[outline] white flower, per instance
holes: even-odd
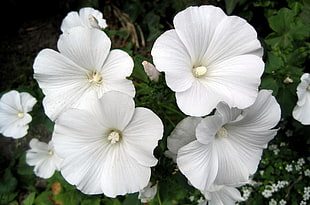
[[[309,177],[310,175],[310,170],[308,169],[307,168],[304,172],[304,175]]]
[[[275,136],[277,130],[272,128],[277,124],[280,119],[280,109],[279,105],[271,94],[271,91],[264,90],[260,91],[256,101],[252,106],[245,110],[231,109],[225,104],[221,103],[217,106],[216,114],[202,119],[195,129],[195,133],[182,135],[178,136],[179,139],[186,138],[192,138],[193,134],[196,139],[179,149],[177,153],[177,163],[180,170],[189,180],[192,185],[200,190],[208,190],[212,184],[223,185],[239,185],[248,181],[250,175],[255,173],[262,154],[263,149],[267,147],[267,143]],[[168,140],[168,147],[171,146]]]
[[[48,144],[44,142],[41,142],[37,139],[33,138],[30,142],[29,144],[31,149],[26,152],[26,162],[31,166],[35,166],[34,169],[34,173],[38,176],[42,178],[49,178],[54,174],[55,170],[59,170],[60,165],[62,161],[62,159],[58,157],[56,153],[54,151],[54,147],[52,142],[51,140]]]
[[[28,93],[24,92],[20,93],[14,90],[12,90],[2,95],[0,102],[0,132],[3,136],[15,138],[15,139],[20,138],[26,135],[28,131],[29,126],[28,125],[32,120],[31,115],[27,113],[30,112],[35,104],[36,104],[37,100]]]
[[[226,186],[213,186],[211,191],[206,191],[204,194],[208,202],[208,205],[236,205],[234,204],[238,201],[244,201],[244,200],[237,188]]]
[[[269,202],[269,205],[277,205],[277,201],[273,199],[272,198]]]
[[[153,151],[157,144],[163,133],[163,125],[159,117],[150,110],[145,108],[139,107],[135,108],[133,99],[129,96],[118,92],[112,91],[105,94],[99,99],[88,110],[74,109],[70,109],[63,113],[56,121],[53,136],[53,140],[57,154],[64,159],[61,169],[62,176],[70,183],[76,185],[78,189],[87,194],[98,194],[103,193],[107,196],[112,197],[129,193],[137,192],[146,187],[150,179],[151,171],[150,167],[156,165],[157,160],[153,155]]]
[[[176,98],[178,106],[185,114],[193,116],[203,116],[208,114],[222,101],[226,102],[230,107],[245,108],[253,104],[257,96],[257,91],[264,68],[264,64],[261,57],[263,51],[254,28],[243,19],[235,16],[228,16],[219,8],[208,5],[209,6],[190,7],[178,13],[175,17],[173,22],[175,29],[167,31],[160,36],[155,42],[151,52],[155,66],[160,71],[165,73],[167,85],[176,93]]]
[[[153,186],[152,187],[150,182],[146,187],[139,191],[138,199],[142,200],[141,201],[141,203],[146,203],[152,200],[155,196],[157,192],[157,184],[156,184]]]
[[[87,28],[94,28],[103,29],[107,27],[106,21],[103,17],[102,13],[99,11],[89,7],[86,7],[79,10],[79,13],[75,11],[69,12],[65,18],[63,20],[61,26],[61,31],[64,32],[69,32],[70,29],[75,27],[79,27],[79,26]]]
[[[283,199],[282,198],[279,202],[279,205],[286,205],[287,203],[288,202]]]
[[[293,171],[293,165],[291,164],[287,164],[285,168],[287,172],[289,172]]]
[[[126,52],[116,49],[110,51],[111,41],[104,32],[96,29],[89,29],[81,27],[71,28],[69,33],[65,33],[61,35],[58,41],[58,48],[60,53],[50,49],[43,49],[36,58],[34,64],[34,76],[45,95],[43,102],[45,112],[50,119],[55,120],[59,114],[71,107],[81,108],[82,107],[89,107],[92,99],[100,98],[107,91],[119,91],[134,97],[135,91],[132,81],[126,79],[131,73],[133,69],[133,60]]]
[[[298,100],[296,105],[294,109],[293,110],[293,116],[296,120],[300,122],[304,125],[310,125],[310,74],[308,73],[304,73],[301,78],[301,82],[300,83],[297,87],[297,92]]]

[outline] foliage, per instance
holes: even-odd
[[[174,163],[163,155],[167,148],[166,139],[175,126],[185,115],[177,108],[174,95],[166,85],[162,74],[158,82],[150,81],[145,73],[141,64],[144,59],[150,61],[150,50],[155,39],[166,30],[172,28],[172,19],[177,12],[191,5],[199,5],[208,2],[221,7],[229,14],[241,16],[249,21],[258,32],[258,36],[266,50],[264,58],[266,65],[261,84],[261,89],[271,89],[280,104],[282,111],[282,119],[279,125],[279,133],[264,152],[261,163],[257,172],[253,177],[253,183],[240,188],[247,201],[239,203],[255,205],[264,204],[272,204],[274,200],[279,204],[299,205],[303,201],[309,203],[305,198],[305,188],[310,186],[310,145],[310,126],[303,126],[292,118],[292,111],[297,102],[296,89],[302,74],[309,71],[310,41],[310,1],[294,0],[281,1],[273,0],[263,1],[237,0],[191,1],[187,0],[173,1],[154,0],[150,1],[134,0],[123,1],[118,0],[102,5],[96,1],[87,1],[89,5],[96,7],[109,17],[113,23],[106,32],[113,39],[114,47],[121,47],[133,57],[135,64],[134,71],[131,77],[137,90],[135,99],[136,105],[150,108],[161,117],[165,127],[165,133],[154,153],[159,160],[157,166],[153,168],[151,181],[158,184],[158,190],[155,198],[147,204],[154,205],[196,204],[203,197],[200,193],[188,184],[187,180],[179,171]],[[34,176],[33,169],[25,163],[25,148],[18,147],[10,159],[0,157],[0,204],[25,204],[46,205],[59,204],[70,205],[76,204],[137,205],[141,204],[137,193],[111,199],[101,195],[84,195],[73,186],[67,183],[57,171],[49,180],[43,180]],[[34,110],[33,121],[28,135],[32,137],[39,137],[43,135],[50,135],[53,125],[43,114],[42,106],[37,105]],[[34,80],[29,78],[29,69],[22,68],[23,73],[14,80],[15,89],[28,92],[41,101],[43,96]],[[282,181],[288,182],[281,186],[276,186]],[[12,89],[13,84],[8,84],[7,90]],[[272,194],[266,198],[267,189]],[[133,25],[129,31],[125,25]],[[122,20],[125,15],[129,17]]]

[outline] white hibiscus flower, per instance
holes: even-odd
[[[189,143],[183,146],[181,142],[177,153],[177,164],[182,173],[187,177],[192,185],[202,191],[209,190],[212,185],[225,185],[236,186],[247,182],[251,174],[255,173],[261,157],[263,149],[267,147],[268,142],[276,135],[277,130],[272,128],[277,124],[280,119],[280,108],[274,97],[271,95],[271,91],[261,90],[254,104],[247,109],[241,110],[234,108],[230,109],[228,105],[221,103],[217,106],[216,113],[212,116],[204,118],[199,122],[195,117],[181,122],[189,128],[191,123],[197,129],[186,129],[186,132],[174,131],[174,133],[180,133],[180,135],[173,134],[168,141],[168,147],[175,146],[170,144],[180,139],[184,142],[188,141]],[[181,138],[189,138],[187,140]]]
[[[14,139],[20,138],[26,135],[28,131],[29,126],[28,125],[32,120],[31,115],[27,113],[30,112],[35,104],[36,104],[37,100],[28,93],[24,92],[20,93],[14,90],[4,93],[0,100],[0,131],[4,136],[9,137],[16,138]]]
[[[60,113],[71,107],[86,107],[90,106],[91,99],[100,98],[105,92],[113,90],[125,93],[133,97],[136,93],[132,82],[126,79],[132,72],[133,68],[133,60],[127,53],[118,49],[110,50],[111,42],[107,35],[102,31],[95,29],[89,29],[81,27],[71,28],[69,33],[65,33],[61,35],[58,41],[58,46],[59,52],[49,49],[43,49],[36,58],[34,64],[34,76],[45,95],[43,102],[45,112],[50,119],[55,120]]]
[[[69,12],[65,18],[63,20],[61,26],[61,31],[64,32],[69,32],[70,29],[75,27],[82,26],[80,27],[92,28],[103,29],[107,27],[106,21],[103,17],[102,13],[99,11],[89,7],[84,7],[86,8],[80,8],[79,13],[75,11]]]
[[[55,170],[59,170],[62,159],[58,157],[56,153],[54,151],[54,147],[52,142],[51,140],[48,144],[44,142],[41,142],[37,139],[33,138],[30,142],[29,144],[31,149],[26,152],[26,160],[27,164],[31,166],[35,166],[34,169],[34,173],[38,176],[42,178],[49,178],[54,175]]]
[[[74,109],[70,109],[63,113],[56,121],[53,138],[56,151],[64,160],[61,168],[61,172],[65,179],[70,183],[76,185],[78,189],[87,194],[98,194],[103,193],[109,197],[113,197],[139,191],[146,187],[150,179],[151,171],[150,167],[156,165],[157,160],[153,155],[153,150],[157,146],[158,140],[162,138],[163,130],[163,126],[161,120],[151,110],[140,107],[135,108],[134,101],[130,96],[117,92],[108,92],[91,107],[87,110]]]
[[[178,13],[175,17],[173,22],[175,29],[167,31],[158,38],[155,42],[151,52],[155,66],[160,71],[165,72],[166,81],[168,86],[175,92],[178,106],[185,114],[193,116],[204,116],[210,113],[216,106],[219,102],[224,101],[231,107],[235,107],[243,109],[253,104],[257,96],[260,79],[264,69],[264,64],[261,58],[263,51],[254,28],[243,19],[235,16],[228,16],[219,8],[208,5],[209,6],[190,7]]]
[[[297,92],[298,100],[296,105],[293,111],[293,117],[304,125],[310,125],[310,74],[308,73],[304,73],[301,78],[301,81],[297,88]]]

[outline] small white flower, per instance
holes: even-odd
[[[310,125],[310,74],[308,73],[304,73],[301,78],[301,82],[300,83],[297,87],[297,92],[298,100],[296,105],[293,111],[293,116],[296,120],[300,122],[304,125]]]
[[[307,205],[307,202],[306,201],[302,201],[301,200],[300,205]]]
[[[62,113],[69,108],[78,108],[89,107],[94,99],[100,98],[105,93],[109,91],[119,91],[133,97],[135,94],[135,89],[132,82],[126,79],[132,73],[133,67],[133,60],[127,53],[121,50],[117,49],[110,51],[111,42],[107,35],[102,31],[95,29],[89,29],[81,27],[70,28],[70,32],[62,34],[59,39],[57,45],[60,52],[57,52],[51,49],[43,49],[37,56],[33,65],[34,71],[34,76],[43,92],[45,96],[43,103],[46,115],[53,121]]]
[[[293,171],[293,165],[291,164],[287,164],[285,168],[287,172],[289,172]]]
[[[310,170],[308,169],[307,168],[304,172],[304,175],[309,177],[310,175]]]
[[[37,139],[33,138],[30,142],[29,144],[31,149],[26,152],[26,160],[27,164],[31,166],[35,166],[34,169],[34,173],[38,176],[42,178],[49,178],[54,174],[55,170],[59,170],[62,159],[58,157],[54,150],[54,146],[51,140],[48,144],[44,142],[41,142]]]
[[[297,164],[301,166],[305,164],[305,162],[304,158],[300,158],[297,160]]]
[[[53,140],[57,154],[64,159],[61,169],[62,176],[70,183],[77,186],[78,189],[87,194],[99,194],[103,193],[107,196],[112,197],[140,191],[146,186],[150,180],[151,172],[151,167],[156,165],[157,159],[153,156],[153,152],[163,134],[163,125],[159,117],[149,109],[139,107],[135,108],[134,100],[129,96],[119,92],[112,91],[105,93],[101,99],[97,99],[93,105],[86,110],[78,109],[70,109],[60,115],[56,121],[53,136]]]
[[[159,74],[160,74],[158,70],[156,69],[154,65],[146,61],[143,61],[142,63],[144,70],[150,79],[151,80],[155,81],[156,82],[157,82],[159,78]]]
[[[147,186],[143,189],[139,191],[138,199],[142,200],[141,201],[141,203],[146,203],[150,201],[156,196],[157,190],[157,184],[156,184],[153,186],[152,187],[150,182]]]
[[[61,26],[61,31],[64,32],[69,32],[70,29],[75,27],[79,27],[79,26],[87,28],[92,28],[103,29],[107,27],[106,21],[103,17],[102,13],[99,11],[89,7],[84,7],[86,8],[80,8],[79,13],[75,11],[69,12],[65,18],[63,20]]]
[[[265,189],[262,193],[262,195],[266,198],[268,198],[272,196],[272,194],[271,190]]]
[[[279,205],[286,205],[287,203],[288,202],[283,199],[282,198],[279,202]]]
[[[179,124],[168,139],[168,148],[173,152],[177,152],[177,164],[180,170],[188,179],[192,185],[200,190],[208,190],[213,183],[219,185],[238,185],[249,181],[249,176],[255,173],[262,155],[263,149],[267,147],[268,142],[276,135],[278,129],[271,129],[280,121],[280,108],[274,97],[272,96],[270,91],[264,90],[260,91],[256,101],[252,106],[244,110],[240,110],[235,108],[229,108],[226,104],[220,103],[215,114],[199,120],[195,118],[188,118],[188,123],[180,127]],[[188,143],[184,146],[178,146],[183,142]],[[173,144],[178,138],[180,142]]]
[[[277,201],[275,199],[271,199],[269,202],[269,205],[277,205]]]
[[[29,126],[28,125],[32,120],[31,115],[27,113],[30,112],[35,104],[36,104],[37,100],[28,93],[24,92],[20,93],[14,90],[12,90],[2,95],[0,102],[0,132],[3,136],[7,137],[11,137],[17,139],[22,137],[26,135],[28,131]]]
[[[231,107],[235,107],[243,109],[253,104],[257,96],[257,92],[264,66],[262,59],[263,50],[261,45],[257,38],[257,34],[254,28],[243,19],[235,16],[227,16],[220,8],[208,5],[197,7],[190,7],[178,13],[173,20],[174,28],[163,33],[155,42],[151,52],[155,66],[161,72],[165,72],[165,75],[167,84],[176,94],[177,105],[185,114],[193,116],[204,116],[208,114],[216,107],[219,102],[223,101]]]
[[[252,191],[250,188],[246,187],[242,187],[242,191],[243,195],[242,196],[244,200],[247,200],[249,197]]]

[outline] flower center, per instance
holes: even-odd
[[[100,28],[98,21],[93,15],[89,14],[88,17],[89,22],[91,26],[91,27],[96,28],[100,29],[98,28]]]
[[[23,118],[25,116],[24,112],[20,112],[17,114],[18,118],[22,119],[20,118]]]
[[[118,131],[113,130],[109,133],[108,137],[108,141],[109,140],[111,144],[114,144],[120,141],[121,137],[121,133]]]
[[[198,78],[205,75],[207,71],[207,68],[204,66],[197,66],[199,67],[194,67],[192,70],[192,72],[194,76],[194,77]]]
[[[222,127],[217,131],[216,136],[219,137],[228,137],[228,133],[226,128]]]
[[[53,150],[48,150],[48,153],[51,157],[54,153]]]
[[[98,85],[102,84],[103,80],[101,73],[95,70],[96,71],[90,71],[92,72],[88,73],[88,81],[92,84]]]

